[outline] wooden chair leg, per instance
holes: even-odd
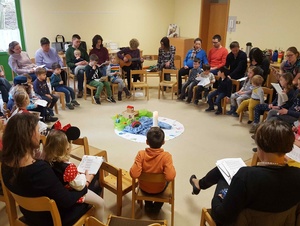
[[[241,123],[242,122],[243,114],[243,110],[239,115],[239,122]]]
[[[117,216],[121,216],[122,210],[122,195],[117,195]]]
[[[57,104],[56,102],[54,106],[55,112],[57,115],[58,113],[58,109]]]
[[[160,91],[161,87],[159,85],[158,87],[158,99],[160,99]]]
[[[66,106],[65,99],[65,95],[66,94],[62,93],[60,95],[60,102],[62,106],[62,110],[65,110]]]
[[[174,86],[171,87],[172,97],[172,101],[174,98]]]

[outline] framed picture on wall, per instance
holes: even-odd
[[[179,27],[175,24],[170,24],[168,28],[167,37],[179,37]]]

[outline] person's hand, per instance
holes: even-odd
[[[89,174],[87,169],[85,172],[86,179],[90,184],[92,180],[93,180],[94,176],[93,174]]]
[[[141,63],[145,62],[144,61],[144,59],[142,58],[140,58]]]
[[[96,69],[96,65],[93,65],[92,68],[94,71]]]
[[[46,94],[45,96],[51,99],[52,99],[52,96],[50,94]]]
[[[123,60],[124,62],[128,62],[128,58],[126,57],[124,57]]]
[[[63,84],[63,81],[60,81],[59,84]]]
[[[184,67],[184,69],[188,69],[189,68],[186,64]]]
[[[81,61],[82,63],[82,65],[87,65],[88,63],[88,62],[84,60],[85,61]]]
[[[243,93],[243,91],[238,91],[237,93],[238,95],[242,95]]]
[[[166,68],[169,68],[170,66],[170,62],[169,61],[165,63]]]
[[[28,73],[34,73],[35,70],[34,69],[30,69]]]
[[[280,115],[284,115],[288,113],[288,110],[284,108],[283,108],[279,110],[278,113]]]
[[[271,104],[269,104],[268,108],[271,109],[273,108],[273,105]]]
[[[226,76],[230,79],[231,79],[231,76],[230,75]]]
[[[226,96],[225,99],[226,97],[226,103],[229,103],[230,101],[230,97]]]

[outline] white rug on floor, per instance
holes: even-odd
[[[165,134],[165,141],[170,140],[175,138],[184,132],[184,126],[179,122],[173,119],[171,119],[163,117],[158,117],[158,121],[160,121],[168,124],[172,126],[172,128],[168,130],[169,129],[163,129],[163,130]],[[126,139],[136,142],[145,143],[146,141],[146,136],[137,134],[133,134],[121,131],[119,131],[115,129],[115,133],[119,136]]]

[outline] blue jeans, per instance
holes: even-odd
[[[56,86],[58,87],[54,87],[54,90],[58,92],[62,92],[66,95],[65,96],[66,103],[70,103],[71,101],[70,99],[74,100],[75,99],[75,95],[74,91],[71,87],[65,86]]]
[[[0,78],[0,89],[2,96],[3,101],[7,103],[8,101],[8,93],[11,87],[11,84],[4,78]]]
[[[214,108],[213,98],[217,96],[216,101],[215,99],[215,104],[216,104],[218,108],[217,110],[221,112],[222,110],[221,104],[221,100],[226,96],[225,93],[220,93],[218,92],[220,91],[216,90],[214,91],[210,93],[209,92],[207,103],[209,104],[209,108],[211,109],[215,109]]]

